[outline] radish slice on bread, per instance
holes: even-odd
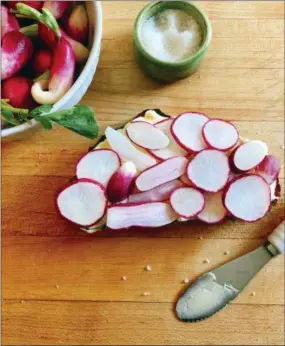
[[[224,220],[228,214],[228,210],[224,207],[223,202],[223,191],[219,191],[221,192],[214,193],[204,192],[205,203],[205,207],[204,208],[197,216],[198,219],[208,224],[215,224],[220,222]]]
[[[177,189],[171,194],[170,199],[170,203],[172,207],[178,215],[184,218],[193,218],[202,211],[205,205],[205,199],[201,191],[195,188],[189,187],[182,187]]]
[[[275,156],[271,155],[267,155],[264,159],[256,168],[256,169],[255,173],[260,175],[269,183],[267,184],[271,184],[278,178],[280,171],[280,163],[278,159]]]

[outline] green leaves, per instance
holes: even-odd
[[[1,112],[1,117],[8,123],[14,125],[20,125],[22,122],[16,118],[14,116],[13,112],[9,111],[11,110],[6,109],[2,109]]]

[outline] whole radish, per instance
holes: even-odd
[[[66,14],[63,18],[63,26],[66,32],[70,37],[76,41],[83,43],[87,41],[86,40],[88,35],[88,18],[86,10],[84,6],[82,5],[77,5],[72,9],[70,13]]]
[[[3,81],[1,88],[2,98],[9,100],[9,104],[14,107],[17,108],[32,109],[35,105],[34,101],[31,94],[32,81],[25,77],[18,76],[14,76]]]
[[[51,50],[50,49],[42,48],[38,50],[34,54],[32,63],[33,69],[33,70],[36,76],[40,75],[49,70],[52,64],[53,54]]]
[[[14,75],[21,70],[24,65],[26,64],[33,54],[33,45],[31,39],[25,35],[18,31],[12,31],[5,34],[2,41],[2,53],[1,76],[1,80],[6,79]]]
[[[44,3],[43,1],[7,1],[7,4],[9,8],[16,9],[16,5],[19,3],[23,3],[37,10],[40,10],[42,7]]]
[[[19,30],[20,28],[20,26],[16,18],[12,15],[10,13],[7,7],[1,5],[1,40],[5,34],[12,31]]]
[[[45,1],[43,7],[49,10],[56,19],[58,19],[62,17],[66,11],[68,7],[72,4],[72,1]]]

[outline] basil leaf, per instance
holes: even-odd
[[[39,106],[33,109],[29,114],[32,118],[36,118],[38,116],[49,113],[53,106],[53,105],[48,104],[44,104],[44,105]],[[36,120],[38,120],[37,118]]]
[[[18,125],[22,124],[22,121],[18,120],[20,119],[15,118],[13,113],[12,112],[12,111],[6,109],[2,109],[1,111],[1,115],[5,121],[13,125]]]
[[[47,130],[51,130],[52,128],[52,123],[48,118],[48,117],[43,115],[41,116],[36,115],[35,117],[34,115],[34,119],[38,121],[42,124],[43,128]]]

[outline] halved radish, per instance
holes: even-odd
[[[240,171],[246,171],[250,170],[254,168],[263,161],[265,157],[268,153],[268,148],[267,144],[262,141],[258,140],[252,140],[247,142],[246,142],[238,147],[234,152],[232,156],[234,166]]]
[[[111,177],[119,168],[121,164],[120,159],[116,152],[112,150],[108,149],[96,149],[86,154],[81,158],[77,164],[76,169],[76,175],[78,179],[85,178],[91,179],[97,181],[106,187],[108,182]]]
[[[188,177],[187,173],[184,173],[180,178],[180,179],[185,185],[193,187],[194,185],[190,180]]]
[[[171,126],[174,120],[173,118],[169,118],[156,123],[154,126],[160,130],[164,132],[165,135],[169,138],[170,142],[168,146],[166,148],[157,150],[150,150],[150,153],[155,157],[159,159],[165,160],[173,157],[180,156],[185,156],[188,154],[183,148],[178,145],[171,132]]]
[[[228,210],[224,207],[223,202],[223,191],[219,191],[221,192],[213,193],[206,192],[204,193],[205,201],[205,206],[204,208],[197,216],[198,219],[208,224],[215,224],[220,222],[225,219],[228,214]]]
[[[132,204],[121,204],[108,208],[107,213],[107,226],[111,229],[122,229],[136,226],[137,227],[143,227],[150,228],[163,226],[171,223],[177,219],[177,215],[168,203],[158,202],[150,202],[152,203]]]
[[[75,224],[85,227],[91,226],[95,224],[104,216],[107,205],[107,200],[104,187],[99,183],[89,179],[80,179],[70,183],[59,192],[56,199],[57,206],[60,213],[64,218]]]
[[[111,148],[116,151],[121,158],[126,161],[131,161],[134,163],[138,170],[144,170],[156,164],[156,160],[153,157],[142,152],[135,147],[127,137],[120,132],[110,127],[106,127],[105,134],[108,142]]]
[[[153,125],[143,121],[136,121],[138,122],[133,122],[128,125],[126,132],[131,141],[143,148],[152,150],[162,149],[168,146],[170,142],[168,137],[164,133],[164,132],[154,126]]]
[[[199,152],[208,147],[204,140],[202,134],[202,129],[205,124],[209,119],[207,116],[201,113],[183,113],[177,117],[173,122],[171,127],[171,131],[173,136],[178,143],[178,144],[182,146],[185,150],[195,152]]]
[[[267,155],[264,159],[256,168],[256,169],[255,173],[260,175],[266,180],[268,184],[272,184],[277,178],[279,176],[280,170],[280,163],[278,159],[275,156],[271,155]]]
[[[237,218],[245,221],[252,222],[256,221],[264,217],[269,209],[271,201],[271,194],[269,186],[265,179],[258,175],[254,174],[247,174],[239,177],[231,182],[228,186],[225,192],[224,197],[224,205],[228,211],[230,213]]]
[[[178,188],[183,186],[183,183],[179,180],[173,180],[168,182],[150,190],[144,192],[131,194],[128,199],[128,202],[133,203],[138,203],[155,202],[164,201],[169,199],[172,192]]]
[[[203,195],[201,191],[196,188],[188,187],[182,187],[177,189],[171,194],[170,199],[170,203],[175,212],[180,216],[184,218],[190,218],[194,217],[202,211],[205,205],[205,200]]]
[[[136,180],[136,184],[137,188],[141,191],[146,191],[154,188],[165,183],[178,178],[184,174],[186,170],[186,168],[188,161],[185,157],[174,157],[163,162],[159,163],[152,167],[144,171],[138,176]]]
[[[196,155],[190,162],[187,168],[188,177],[192,182],[196,186],[206,191],[211,192],[217,192],[221,190],[225,186],[228,181],[230,170],[228,160],[226,154],[222,152],[215,149],[206,149]]]
[[[238,143],[239,139],[239,135],[238,131],[234,125],[230,122],[219,119],[211,119],[203,126],[202,130],[202,134],[205,141],[209,147],[220,150],[226,151],[234,147]]]

